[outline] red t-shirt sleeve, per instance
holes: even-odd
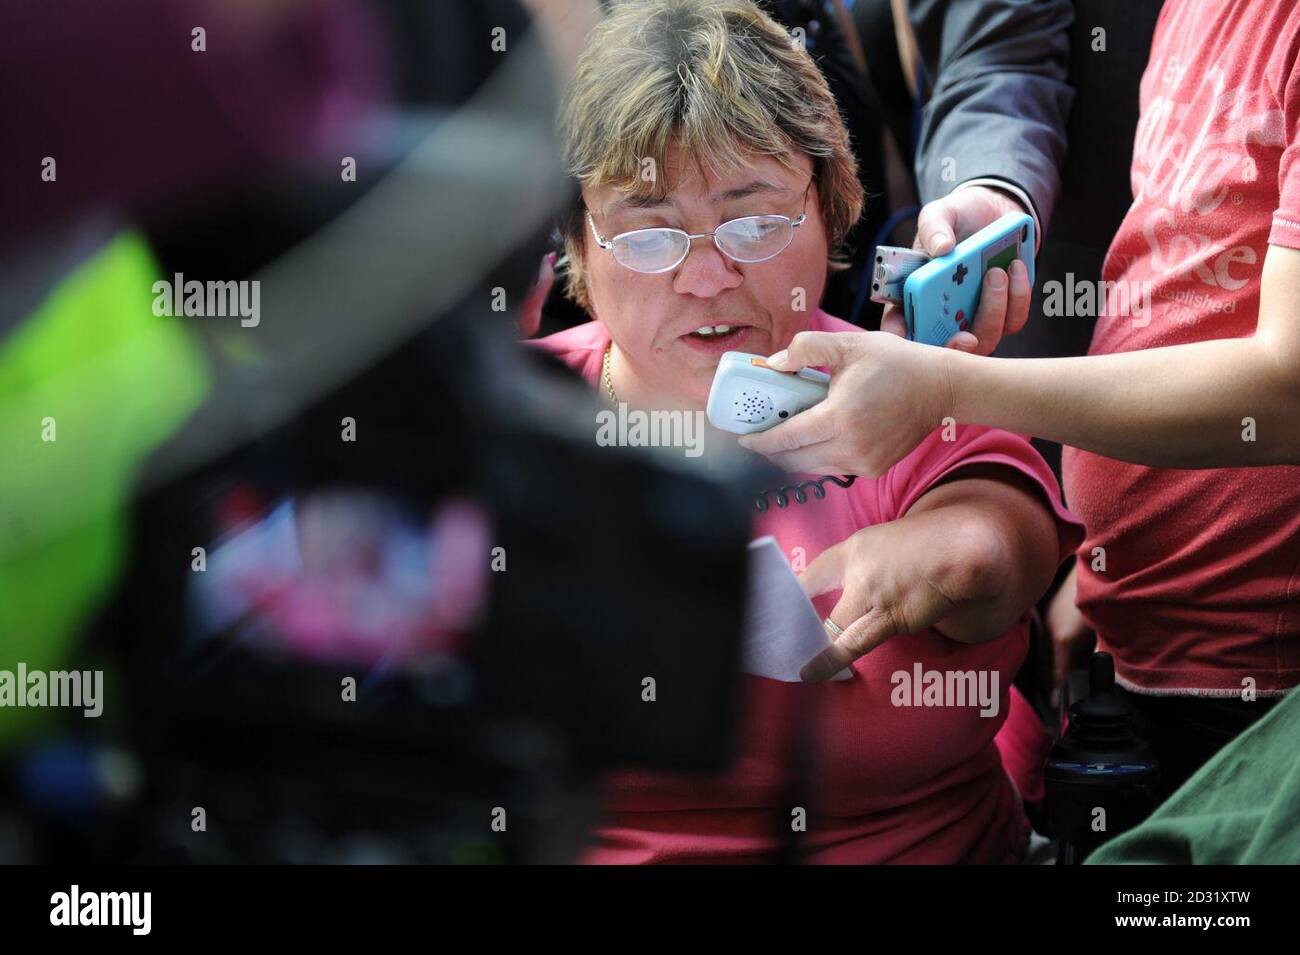
[[[990,464],[1008,467],[1025,476],[1041,490],[1044,504],[1050,508],[1056,523],[1059,544],[1058,561],[1064,560],[1075,552],[1083,540],[1083,525],[1062,503],[1059,485],[1049,466],[1025,438],[1003,431],[977,426],[957,426],[954,441],[943,440],[942,429],[934,431],[910,454],[892,468],[878,486],[880,512],[883,520],[893,520],[905,515],[921,496],[965,467]]]
[[[1270,244],[1300,249],[1300,37],[1293,37],[1291,55],[1285,67],[1287,73],[1280,80],[1284,147],[1279,166],[1279,198],[1278,207],[1273,216],[1269,239]],[[1289,21],[1300,26],[1300,10]]]

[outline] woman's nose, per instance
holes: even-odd
[[[693,240],[686,258],[678,268],[673,283],[674,290],[682,294],[689,294],[704,298],[711,297],[738,286],[743,280],[743,276],[735,267],[734,263],[723,255],[709,236]]]

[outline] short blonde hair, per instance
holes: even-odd
[[[841,267],[840,245],[861,214],[864,199],[848,134],[825,79],[807,51],[750,0],[624,0],[592,32],[564,98],[560,114],[560,133],[567,170],[584,188],[612,184],[625,193],[665,194],[662,175],[647,183],[641,175],[645,158],[653,158],[655,171],[664,169],[671,142],[701,169],[724,170],[744,166],[743,150],[771,156],[790,168],[794,154],[809,155],[831,253],[829,267]],[[568,295],[590,311],[585,265],[585,208],[579,199],[561,224],[569,261]]]

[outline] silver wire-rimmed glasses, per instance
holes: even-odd
[[[621,265],[636,272],[647,274],[661,273],[675,269],[686,259],[694,239],[711,237],[719,251],[736,262],[751,264],[769,260],[784,251],[793,240],[794,230],[806,220],[806,210],[795,218],[774,214],[740,217],[721,224],[713,232],[692,234],[680,229],[662,227],[639,229],[618,234],[607,240],[601,236],[588,209],[586,216],[598,246],[610,252]],[[811,179],[804,193],[804,210],[811,183]]]

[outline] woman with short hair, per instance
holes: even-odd
[[[736,761],[725,774],[704,778],[663,773],[621,773],[607,781],[606,810],[588,859],[599,862],[754,861],[769,858],[784,836],[810,862],[1011,862],[1020,858],[1029,827],[994,740],[1012,705],[1011,682],[1027,651],[1027,611],[1080,540],[1081,528],[1062,507],[1051,471],[1024,439],[996,430],[972,427],[938,430],[885,475],[765,511],[755,520],[755,537],[772,534],[785,554],[806,556],[803,584],[838,642],[804,669],[809,685],[745,676],[745,724]],[[533,343],[564,361],[611,401],[641,408],[703,409],[719,356],[726,351],[774,353],[801,330],[853,331],[817,307],[837,247],[858,217],[863,200],[847,135],[826,83],[808,54],[749,0],[650,0],[619,4],[592,34],[566,96],[561,123],[568,167],[581,186],[581,200],[565,223],[570,292],[594,320]],[[987,706],[944,696],[953,676],[969,675],[994,690]],[[799,738],[795,716],[811,708],[818,718],[811,739]],[[788,767],[798,764],[805,786],[791,790]],[[849,680],[821,682],[848,667]],[[803,792],[804,805],[789,805],[790,792]],[[818,477],[792,474],[790,485]],[[712,431],[710,441],[735,440]]]

